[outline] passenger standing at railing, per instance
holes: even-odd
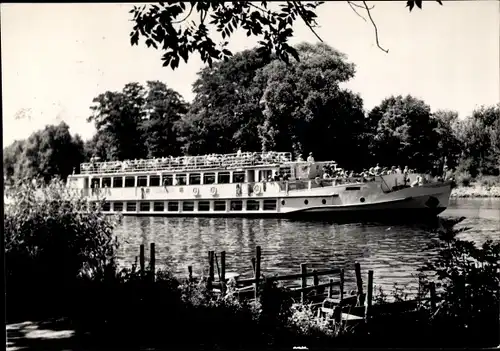
[[[313,155],[313,154],[314,153],[310,152],[308,158],[307,157],[307,162],[311,163],[315,162]]]

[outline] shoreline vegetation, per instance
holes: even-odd
[[[500,177],[491,176],[477,177],[475,180],[468,175],[457,175],[457,186],[452,189],[451,196],[453,198],[500,198]]]
[[[113,235],[114,219],[109,219],[98,208],[88,208],[83,198],[76,195],[69,201],[64,183],[56,180],[40,190],[45,194],[40,201],[35,195],[38,185],[28,181],[16,186],[11,205],[6,208],[4,218],[7,301],[6,321],[10,329],[10,346],[31,349],[62,349],[48,344],[54,340],[35,340],[21,337],[22,330],[12,330],[15,322],[42,321],[40,325],[46,329],[72,330],[72,337],[65,341],[64,349],[169,349],[173,346],[208,350],[305,347],[309,348],[354,347],[488,347],[498,345],[499,319],[499,280],[500,244],[489,240],[479,246],[469,241],[459,239],[455,236],[469,228],[453,229],[462,219],[442,219],[439,226],[424,228],[439,234],[434,246],[437,254],[418,271],[419,286],[430,287],[431,303],[420,303],[409,309],[387,308],[383,314],[371,314],[371,318],[354,326],[337,322],[335,313],[332,320],[321,319],[312,305],[292,300],[289,289],[265,279],[262,272],[258,274],[258,299],[245,300],[234,296],[213,293],[210,277],[216,276],[213,264],[209,277],[202,276],[196,281],[183,277],[176,277],[167,269],[154,269],[154,259],[121,270],[116,264],[116,255],[119,244]],[[395,291],[381,291],[373,296],[374,305],[408,302],[407,292],[395,287]],[[58,326],[47,321],[55,319],[67,321]],[[192,337],[177,337],[188,332]],[[341,306],[335,311],[345,313]],[[356,308],[364,309],[362,302]]]

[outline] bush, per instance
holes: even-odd
[[[470,185],[473,180],[472,176],[467,172],[460,172],[455,174],[455,179],[457,183],[458,184],[465,187],[471,186]]]
[[[68,299],[67,293],[76,285],[79,276],[103,276],[107,268],[113,270],[114,257],[117,243],[112,234],[114,222],[101,213],[99,206],[95,209],[88,209],[86,201],[78,194],[65,187],[63,182],[56,179],[47,184],[22,181],[9,189],[9,200],[5,206],[4,221],[7,302],[8,309],[7,316],[9,320],[29,313],[30,318],[57,315],[63,312],[65,308],[61,302]]]
[[[453,229],[453,224],[444,222],[438,231],[439,240],[434,243],[438,255],[421,269],[427,280],[438,280],[436,285],[441,291],[441,301],[436,312],[432,311],[433,315],[431,320],[433,327],[437,334],[441,334],[447,342],[455,342],[461,346],[491,346],[498,342],[499,322],[499,292],[500,282],[498,269],[500,262],[500,243],[487,240],[481,247],[477,247],[474,242],[458,239],[456,235],[470,228]]]

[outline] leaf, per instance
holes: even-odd
[[[437,0],[437,2],[441,5],[443,5],[442,2],[443,1]]]
[[[294,47],[290,46],[289,46],[285,49],[287,49],[287,52],[291,54],[296,60],[296,61],[300,62],[300,60],[299,55],[297,51]]]
[[[418,8],[422,9],[422,1],[415,0],[415,4],[416,4]]]
[[[411,12],[415,4],[414,5],[414,1],[407,1],[407,6],[405,7],[409,7],[409,11]]]
[[[138,44],[139,36],[139,32],[137,31],[133,31],[135,32],[131,33],[131,37],[130,39],[131,45],[136,45]]]

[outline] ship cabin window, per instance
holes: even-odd
[[[240,200],[233,200],[232,202],[231,200],[230,207],[231,211],[241,211],[243,207],[243,202]]]
[[[246,210],[249,211],[258,211],[260,206],[259,205],[259,201],[257,200],[247,200],[246,206]]]
[[[194,211],[194,202],[192,201],[184,201],[182,205],[182,210],[186,212],[189,212]]]
[[[203,179],[204,184],[214,184],[215,182],[215,173],[205,173]]]
[[[127,202],[126,207],[126,211],[132,212],[130,211],[136,211],[136,203],[134,202]]]
[[[210,202],[208,201],[199,201],[198,204],[198,211],[202,212],[209,211],[210,209]]]
[[[219,172],[218,175],[218,181],[217,179],[218,184],[225,184],[230,183],[230,172]]]
[[[233,183],[244,183],[245,181],[245,172],[243,171],[235,171],[233,174]]]
[[[113,207],[114,211],[118,211],[119,212],[123,211],[123,203],[121,202],[115,202],[113,205]]]
[[[201,174],[197,173],[192,173],[194,174],[189,174],[189,184],[191,184],[196,185],[201,184]]]
[[[135,177],[131,176],[127,176],[129,177],[125,177],[125,187],[135,187]]]
[[[170,212],[177,212],[179,209],[179,205],[178,201],[169,201],[167,205],[167,210]]]
[[[100,185],[100,179],[98,178],[93,178],[91,182],[91,188],[98,188]]]
[[[141,202],[140,205],[140,209],[141,213],[143,211],[145,212],[150,211],[150,203],[148,202]]]
[[[123,187],[123,177],[113,177],[113,188],[119,188]]]
[[[176,181],[177,185],[186,185],[186,174],[177,174],[176,177]]]
[[[218,200],[214,201],[214,211],[225,211],[226,209],[226,201],[224,201]]]
[[[173,184],[173,175],[169,174],[164,175],[166,174],[162,175],[162,185],[165,186],[172,186]]]
[[[102,211],[106,212],[109,212],[111,207],[111,206],[109,202],[106,202],[103,204]]]
[[[164,202],[154,202],[153,205],[153,210],[156,212],[163,212],[164,210]]]
[[[160,176],[158,175],[150,175],[150,181],[149,186],[154,187],[160,186]]]
[[[259,181],[263,181],[265,180],[267,181],[273,175],[273,171],[271,170],[262,170],[260,171],[259,172]]]
[[[138,176],[137,179],[137,187],[146,187],[147,185],[147,176]]]
[[[109,177],[106,177],[102,178],[102,187],[111,187],[111,178]]]
[[[291,168],[289,167],[284,167],[279,169],[279,173],[284,174],[282,175],[287,175],[289,179],[291,176]]]
[[[266,211],[272,211],[276,210],[277,206],[277,202],[276,200],[266,199],[263,202],[263,210]]]

